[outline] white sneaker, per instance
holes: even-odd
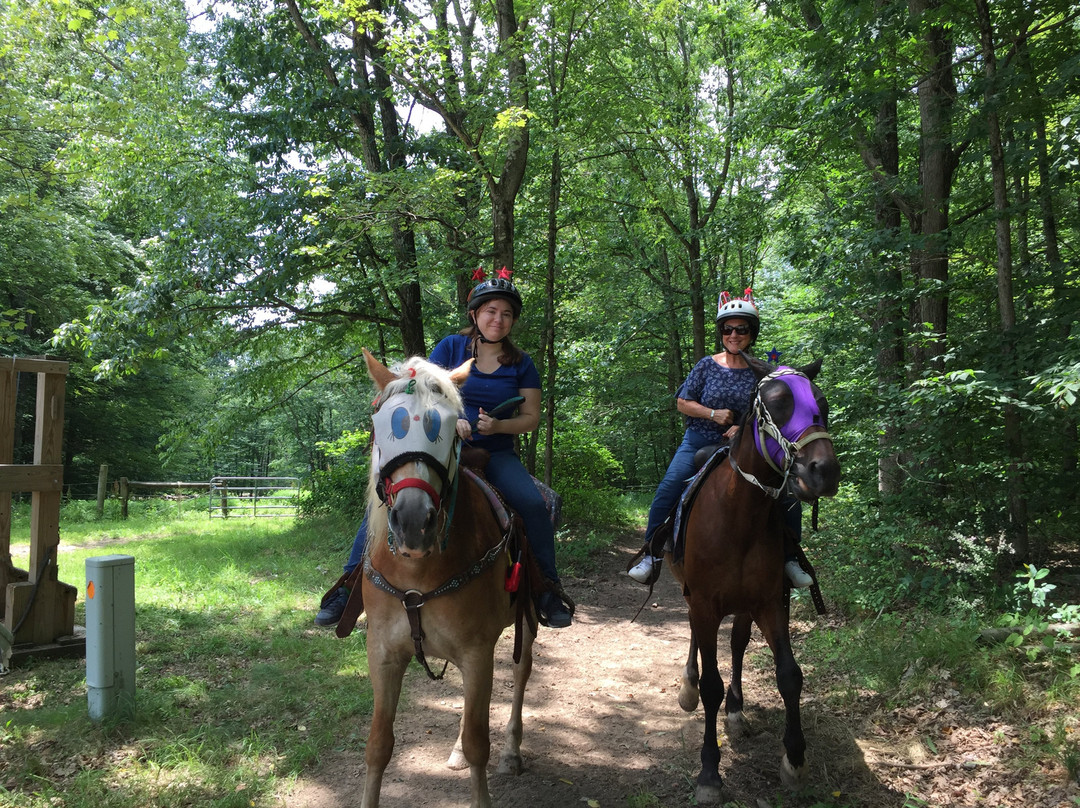
[[[791,560],[785,563],[784,570],[785,574],[795,588],[807,588],[812,585],[813,579],[804,571],[796,560]]]
[[[636,565],[629,570],[627,574],[633,579],[640,583],[648,583],[653,573],[654,560],[651,555],[647,554]]]

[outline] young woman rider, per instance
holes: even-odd
[[[539,422],[541,395],[539,375],[530,357],[513,343],[509,336],[523,309],[520,294],[510,279],[511,273],[503,268],[495,278],[486,278],[482,268],[472,274],[476,282],[467,302],[468,325],[457,334],[447,336],[436,345],[428,359],[449,370],[458,367],[470,358],[475,361],[461,390],[465,411],[457,423],[457,433],[463,440],[490,453],[484,475],[524,521],[530,547],[543,575],[559,585],[555,556],[554,530],[547,506],[536,485],[516,454],[513,436],[533,431]],[[554,592],[544,592],[538,603],[542,622],[557,629],[572,625],[570,610]],[[348,600],[348,590],[343,586],[325,598],[314,621],[321,626],[336,626]],[[362,562],[367,533],[366,517],[357,533],[345,568],[346,577]],[[514,413],[501,418],[488,414],[501,403],[518,395],[524,398]]]

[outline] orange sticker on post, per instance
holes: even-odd
[[[89,581],[87,587],[87,599],[90,600],[94,599],[95,587],[93,581]]]

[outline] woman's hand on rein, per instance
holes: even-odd
[[[735,412],[729,409],[718,409],[713,411],[710,419],[721,426],[728,425],[733,425],[735,420]]]
[[[497,419],[493,418],[481,408],[477,417],[475,431],[482,435],[490,435],[496,433],[495,425]]]
[[[472,436],[472,429],[469,421],[464,418],[459,418],[456,423],[456,432],[459,437],[464,440],[471,440]]]

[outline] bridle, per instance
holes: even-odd
[[[773,470],[781,476],[781,483],[775,487],[764,484],[754,475],[740,468],[736,460],[734,451],[729,453],[730,464],[742,477],[774,499],[779,499],[787,486],[790,473],[796,454],[813,441],[821,439],[831,439],[831,434],[822,426],[820,408],[812,395],[809,378],[803,372],[787,367],[781,367],[759,380],[751,413],[753,433],[755,448]],[[795,400],[793,415],[782,426],[778,426],[760,394],[762,386],[771,381],[785,377],[799,378],[806,382],[807,391],[798,391],[786,380]],[[791,429],[795,425],[795,436],[791,438],[784,434],[784,428]],[[769,439],[775,444],[775,449],[768,446]],[[809,419],[805,425],[799,421]]]

